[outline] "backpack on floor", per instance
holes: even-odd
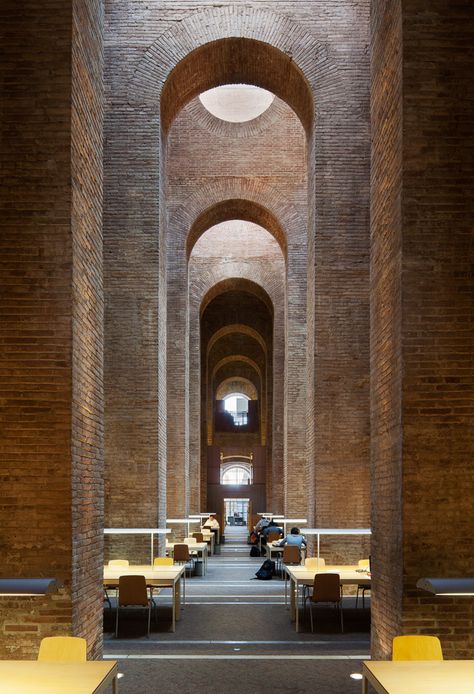
[[[260,550],[258,546],[255,545],[251,547],[250,553],[250,557],[260,557]]]
[[[255,574],[257,579],[262,580],[270,580],[275,572],[275,562],[270,560],[266,560]]]

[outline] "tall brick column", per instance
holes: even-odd
[[[372,450],[374,533],[373,651],[376,657],[388,657],[395,633],[439,634],[447,658],[474,658],[474,603],[473,599],[431,597],[415,589],[417,579],[424,576],[474,576],[473,511],[474,405],[474,278],[472,272],[474,253],[472,229],[474,184],[472,54],[474,15],[471,2],[390,1],[374,3],[372,19],[372,118],[373,140],[372,163]]]
[[[102,518],[103,514],[102,289],[102,3],[94,0],[68,2],[53,0],[46,9],[40,2],[7,0],[2,6],[5,31],[2,43],[2,170],[5,174],[0,190],[2,205],[0,244],[1,279],[0,362],[0,414],[2,477],[0,508],[2,575],[24,577],[54,576],[63,581],[66,588],[51,598],[2,599],[0,605],[0,657],[35,658],[41,636],[59,634],[73,634],[87,638],[90,657],[100,655],[102,639]]]

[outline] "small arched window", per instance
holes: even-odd
[[[252,465],[244,463],[237,463],[233,463],[221,465],[221,484],[226,485],[247,485],[252,484]]]
[[[232,415],[234,422],[234,426],[245,426],[248,422],[248,405],[249,397],[242,393],[232,393],[225,397],[224,402],[225,411]]]

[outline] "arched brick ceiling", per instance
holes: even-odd
[[[232,393],[237,392],[241,392],[246,395],[251,399],[254,400],[258,399],[258,395],[257,388],[251,380],[241,376],[236,376],[234,377],[230,377],[224,378],[221,382],[216,384],[216,399],[221,400],[225,398]]]
[[[254,370],[258,376],[260,383],[262,383],[262,373],[260,367],[256,363],[256,362],[245,355],[239,354],[234,354],[225,357],[218,362],[214,367],[212,371],[211,377],[211,381],[214,383],[217,375],[220,369],[221,369],[229,364],[233,364],[235,366],[242,364],[250,366]],[[236,371],[237,374],[237,368]]]
[[[260,333],[249,326],[244,324],[229,324],[215,332],[209,340],[207,348],[209,352],[217,341],[227,335],[237,333],[241,333],[250,336],[258,342],[265,354],[267,353],[267,345]]]
[[[310,86],[293,58],[267,43],[253,39],[233,37],[210,42],[203,45],[190,52],[171,72],[163,87],[161,97],[161,115],[163,130],[167,131],[176,115],[189,101],[199,94],[211,88],[226,84],[252,84],[267,89],[282,99],[295,111],[309,135],[313,120],[313,100]]]
[[[191,227],[186,244],[187,255],[188,259],[196,242],[208,229],[220,223],[231,220],[242,220],[257,224],[271,233],[280,246],[285,260],[287,253],[287,241],[284,231],[275,215],[262,205],[252,200],[240,199],[228,199],[220,202],[203,211],[197,218]]]
[[[256,296],[267,308],[271,317],[273,317],[273,304],[268,294],[261,286],[250,280],[242,278],[237,277],[224,280],[214,285],[206,294],[202,299],[200,312],[201,317],[213,299],[224,293],[232,291],[241,291]]]
[[[210,368],[224,357],[236,354],[245,355],[253,360],[264,372],[266,363],[266,355],[259,343],[252,337],[243,333],[237,333],[235,332],[221,337],[218,341],[215,342],[212,348],[208,350],[208,363]]]

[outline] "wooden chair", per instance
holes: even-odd
[[[272,542],[280,539],[281,535],[282,534],[278,531],[279,532],[271,531],[273,532],[269,532],[266,539],[267,539],[267,543],[271,543]]]
[[[362,608],[365,608],[365,593],[371,590],[370,586],[362,584],[358,584],[357,586],[356,601],[355,605],[357,609],[359,596],[359,590],[362,594]],[[363,559],[358,561],[358,565],[359,569],[369,569],[370,565],[370,559]]]
[[[194,532],[192,535],[193,539],[194,537],[196,541],[197,542],[201,543],[204,542],[204,537],[202,532]]]
[[[188,568],[191,574],[194,568],[194,562],[189,550],[188,544],[175,544],[173,554],[175,563],[185,563],[185,572]]]
[[[435,636],[421,635],[403,635],[394,637],[392,644],[392,661],[413,660],[443,660],[443,656],[441,644],[439,638]]]
[[[108,561],[108,567],[129,567],[129,560],[125,559],[114,559]],[[104,597],[110,608],[113,608],[108,593],[108,587],[109,589],[112,587],[104,585]],[[111,588],[115,590],[115,594],[117,595],[117,589]]]
[[[148,617],[147,638],[150,634],[151,611],[152,601],[148,594],[145,577],[142,575],[125,575],[119,577],[119,583],[117,604],[116,611],[116,621],[115,636],[118,637],[119,609],[122,607],[148,607]]]
[[[54,637],[46,637],[41,640],[37,661],[43,661],[50,662],[54,661],[59,662],[83,662],[87,660],[87,643],[84,638],[67,636],[58,636]]]
[[[313,605],[320,603],[332,603],[339,611],[340,616],[341,632],[343,632],[343,622],[342,599],[340,584],[340,575],[336,573],[320,573],[315,575],[312,593],[305,597],[305,608],[307,599],[310,603],[310,609],[311,631],[313,634]]]

